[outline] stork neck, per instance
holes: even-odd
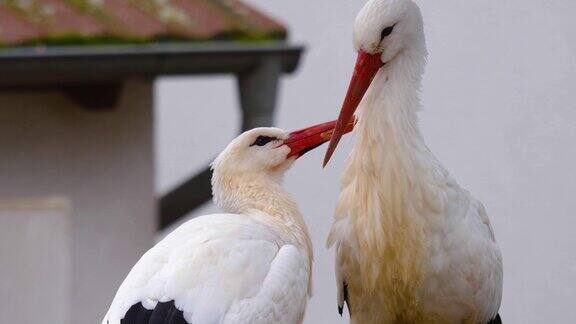
[[[243,175],[234,177],[229,179],[226,187],[220,186],[221,196],[226,198],[218,201],[221,207],[228,212],[235,213],[246,213],[251,210],[257,210],[263,212],[280,219],[291,219],[297,211],[297,207],[289,195],[283,188],[279,179],[271,179],[271,177],[255,174],[257,175]]]
[[[417,111],[420,105],[419,93],[421,86],[421,80],[425,62],[425,56],[418,50],[406,50],[399,54],[379,71],[362,104],[359,114],[361,124],[359,128],[365,130],[372,130],[368,132],[361,132],[360,136],[365,136],[369,144],[381,143],[377,146],[393,147],[401,150],[390,152],[405,153],[411,152],[414,147],[425,147],[418,125]]]
[[[418,192],[423,195],[431,205],[442,206],[438,195],[443,189],[440,185],[445,182],[432,181],[432,179],[448,178],[448,174],[430,151],[422,137],[418,124],[417,112],[420,104],[419,95],[424,64],[424,55],[419,55],[417,51],[405,51],[380,70],[362,103],[359,112],[358,139],[351,157],[348,173],[357,175],[359,171],[378,176],[370,181],[381,181],[379,185],[374,188],[384,195],[396,197],[397,206],[405,206],[419,200],[410,198],[411,193]]]
[[[422,275],[420,263],[425,252],[424,228],[427,221],[425,215],[442,208],[440,190],[436,190],[436,181],[431,181],[442,169],[428,149],[421,135],[416,114],[419,106],[419,92],[425,57],[404,51],[380,70],[359,107],[356,144],[349,158],[342,182],[343,188],[336,213],[342,217],[349,217],[355,244],[362,248],[362,253],[357,254],[359,269],[364,287],[377,287],[376,282],[384,283],[382,289],[399,290],[401,296],[411,296]],[[385,262],[390,266],[375,269],[373,265]]]
[[[298,209],[296,204],[292,198],[282,187],[282,177],[265,174],[251,174],[247,173],[241,174],[236,173],[232,174],[228,174],[227,172],[215,171],[212,181],[213,187],[213,194],[215,203],[229,213],[254,216],[274,227],[284,230],[286,229],[294,235],[295,241],[310,247],[311,243],[309,242],[308,233],[304,220]]]

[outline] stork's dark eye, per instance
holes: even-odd
[[[381,35],[381,40],[382,40],[392,34],[392,33],[394,29],[395,25],[390,26],[382,30]]]
[[[254,142],[251,146],[263,146],[267,144],[272,141],[277,140],[277,138],[273,137],[263,136],[259,136]]]

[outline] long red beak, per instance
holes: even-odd
[[[335,150],[341,138],[345,133],[346,128],[349,122],[353,117],[354,113],[369,87],[375,75],[383,65],[380,53],[370,54],[360,50],[357,59],[352,78],[342,107],[335,128],[334,132],[324,159],[324,167],[327,165]]]
[[[284,144],[290,147],[291,151],[288,157],[296,156],[298,158],[302,156],[306,153],[318,147],[331,139],[336,125],[336,121],[332,121],[313,126],[290,133],[289,138],[284,141]],[[353,130],[355,123],[355,119],[350,119],[342,131],[342,135],[350,132]]]

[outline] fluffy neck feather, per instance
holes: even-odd
[[[246,173],[223,170],[215,170],[212,180],[214,202],[227,212],[254,217],[276,229],[293,244],[304,248],[312,259],[312,246],[307,228],[303,218],[291,196],[282,188],[282,175],[259,173]]]
[[[363,294],[374,294],[376,289],[380,295],[390,298],[398,305],[410,305],[418,298],[414,295],[415,287],[420,283],[423,271],[422,256],[426,253],[424,241],[425,229],[424,223],[427,213],[438,209],[441,204],[435,182],[437,176],[444,177],[444,171],[429,151],[421,136],[416,115],[419,105],[419,93],[426,52],[405,50],[379,71],[359,108],[358,137],[344,174],[342,192],[337,210],[337,218],[348,218],[347,225],[353,229],[349,241],[356,245],[352,250],[357,251],[356,256]],[[330,237],[329,243],[335,241],[336,237]]]

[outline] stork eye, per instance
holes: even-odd
[[[251,146],[263,146],[267,144],[272,141],[277,140],[277,138],[273,137],[263,136],[259,136],[254,142]]]
[[[381,40],[382,40],[387,37],[391,35],[394,29],[395,25],[390,26],[382,30],[381,35]]]

